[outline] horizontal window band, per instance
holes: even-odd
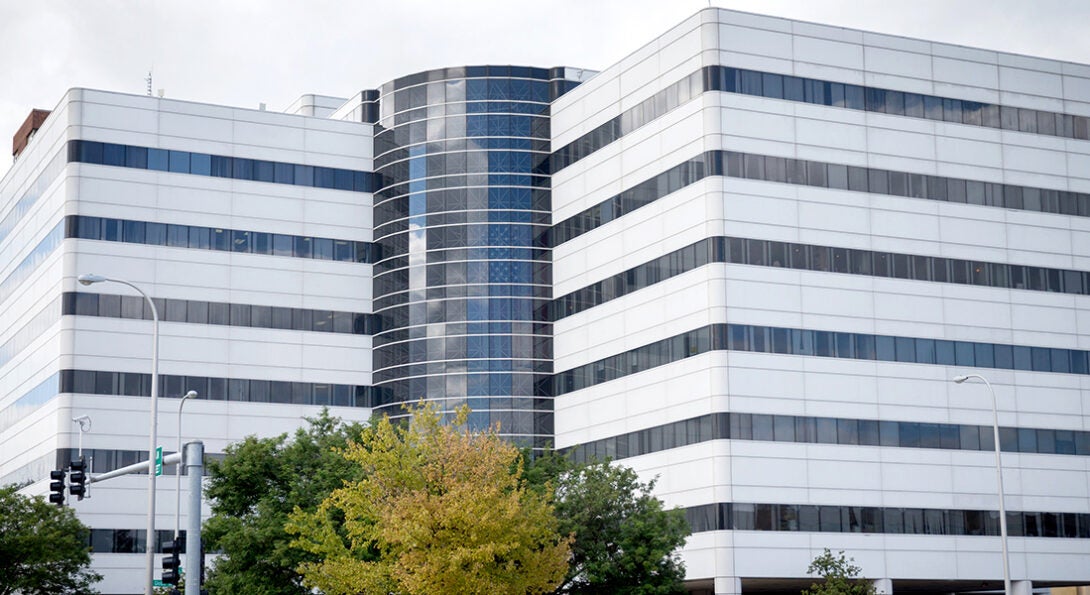
[[[59,222],[46,235],[0,282],[0,305],[13,295],[23,282],[29,278],[61,244],[65,236],[64,222]]]
[[[373,383],[378,385],[404,378],[471,373],[514,373],[551,375],[553,368],[551,359],[544,359],[542,353],[531,353],[523,357],[517,357],[518,352],[508,346],[505,352],[498,349],[488,350],[497,337],[459,337],[446,339],[448,343],[461,342],[456,351],[428,357],[426,353],[417,355],[414,344],[406,346],[414,350],[412,354],[402,352],[407,347],[402,345],[380,351],[376,350],[374,355],[376,368],[373,374]],[[473,346],[472,339],[480,339],[485,351],[479,354],[466,355],[466,342]],[[551,342],[547,350],[551,353]],[[533,349],[532,342],[527,348]],[[548,337],[539,338],[548,341]]]
[[[683,508],[692,533],[722,530],[861,533],[916,535],[999,536],[999,513],[995,511],[782,504],[716,503]],[[1090,538],[1090,514],[1007,511],[1008,533],[1011,537]],[[145,554],[145,530],[92,528],[90,532],[90,545],[94,553]],[[173,538],[172,530],[158,530],[157,552],[162,552],[162,543]]]
[[[447,299],[421,301],[390,307],[376,314],[381,318],[380,327],[384,333],[419,325],[446,323],[454,323],[523,322],[548,322],[547,317],[550,300],[532,297],[534,286],[523,285],[520,292],[524,295],[504,296],[454,297]],[[518,286],[506,286],[502,292],[516,293]],[[485,285],[485,290],[492,288]]]
[[[50,400],[58,394],[59,384],[59,374],[55,373],[22,394],[6,407],[0,411],[0,432],[3,432]]]
[[[453,210],[441,212],[430,212],[426,215],[406,216],[374,228],[374,239],[378,242],[389,236],[409,231],[411,225],[419,225],[422,217],[424,227],[436,227],[454,225],[501,223],[547,225],[551,225],[551,210],[521,210],[479,209],[477,210]],[[447,207],[440,207],[441,211]]]
[[[70,140],[68,144],[68,162],[74,162],[244,180],[372,193],[376,190],[375,175],[371,172],[198,153],[83,140]]]
[[[260,328],[370,335],[378,331],[379,317],[373,314],[232,303],[160,298],[153,298],[161,320],[165,322],[175,322]],[[68,315],[147,320],[152,320],[150,308],[142,296],[73,292],[64,292],[62,315]]]
[[[549,192],[551,187],[551,176],[543,174],[509,173],[495,174],[477,173],[475,174],[455,174],[424,178],[416,178],[385,187],[375,193],[374,198],[376,207],[390,201],[397,201],[419,193],[450,189],[469,189],[508,188],[513,189],[530,188],[532,192]],[[380,224],[389,220],[381,211],[376,218],[376,222]]]
[[[846,359],[1032,371],[1086,375],[1090,373],[1087,350],[1080,350],[880,335],[719,323],[709,325],[556,374],[556,396],[569,393],[687,358],[714,351],[732,351],[779,354]]]
[[[291,257],[310,259],[373,264],[379,260],[379,245],[370,242],[301,236],[198,226],[127,220],[77,215],[65,216],[65,237],[127,243]]]
[[[373,386],[347,385],[327,383],[300,382],[159,374],[159,395],[166,398],[179,398],[191,390],[196,391],[202,400],[354,407],[371,407],[381,389]],[[60,371],[60,392],[112,396],[150,396],[151,374],[139,373],[66,369]]]
[[[413,152],[427,150],[425,154],[417,155],[379,167],[376,171],[380,177],[383,190],[416,181],[456,175],[474,176],[498,174],[549,176],[549,154],[526,151],[504,150],[477,150],[446,152],[432,152],[440,148],[431,143],[413,148]],[[423,127],[431,122],[419,122],[404,127]],[[390,196],[390,192],[384,192],[383,197]]]
[[[555,225],[550,232],[549,245],[557,246],[710,176],[719,176],[868,193],[1067,215],[1090,217],[1090,194],[1043,188],[1020,186],[881,169],[719,150],[706,152],[630,188]]]
[[[427,250],[423,254],[427,264],[450,262],[493,261],[500,260],[523,261],[534,261],[549,260],[551,256],[551,248],[499,247],[476,247],[437,249]],[[390,256],[385,254],[382,259],[376,265],[373,273],[377,277],[409,266],[409,255]]]
[[[575,462],[583,463],[599,459],[618,460],[716,440],[770,441],[795,443],[941,449],[945,450],[994,451],[993,426],[818,417],[724,412],[704,415],[576,445],[563,449]],[[1000,427],[1000,447],[1003,452],[1090,456],[1090,435],[1089,431]]]
[[[743,503],[722,502],[685,508],[686,517],[694,533],[725,530],[752,531],[863,533],[909,535],[1000,536],[999,511],[852,506]],[[1009,536],[1090,539],[1090,513],[1006,511]]]
[[[92,528],[89,530],[88,545],[92,553],[99,554],[107,553],[116,554],[146,554],[146,529],[126,529]],[[173,528],[166,530],[156,530],[155,553],[163,553],[164,544],[175,539]],[[182,544],[182,549],[184,552],[186,539],[186,529],[180,529],[178,539]],[[172,466],[166,466],[163,474],[173,475]],[[89,491],[93,493],[100,486],[92,486]],[[145,458],[148,452],[144,452]]]
[[[722,236],[705,239],[553,300],[550,315],[554,322],[711,263],[727,263],[957,284],[1084,295],[1090,295],[1090,272],[875,251]]]
[[[62,149],[57,153],[39,173],[34,180],[27,185],[18,201],[14,205],[0,220],[0,244],[6,239],[18,224],[37,202],[45,191],[58,177],[63,170],[67,157],[66,150]]]
[[[580,160],[704,93],[716,91],[923,119],[1083,140],[1090,139],[1090,117],[993,104],[879,88],[721,66],[706,66],[676,82],[554,152],[550,160],[552,172],[556,172]]]
[[[485,321],[480,321],[460,323],[444,323],[444,332],[443,337],[474,335],[519,335],[552,336],[552,322],[536,321]],[[373,337],[373,345],[376,350],[380,348],[384,349],[388,345],[426,337],[427,323],[422,323],[411,328],[386,329]]]
[[[551,292],[549,286],[538,284],[532,285],[500,284],[486,286],[483,291],[472,284],[468,283],[464,285],[443,285],[435,287],[427,287],[423,301],[409,301],[419,299],[414,290],[400,290],[396,293],[387,293],[375,299],[373,304],[377,316],[394,308],[411,304],[426,303],[441,300],[447,301],[461,299],[512,297],[520,297],[535,298],[544,302],[535,308],[547,308]]]
[[[464,398],[483,403],[487,402],[490,408],[503,409],[515,408],[525,412],[531,409],[552,411],[552,375],[546,374],[478,371],[466,374],[464,370],[460,373],[454,372],[389,380],[380,385],[383,391],[373,405],[377,407],[415,403],[425,394],[445,394],[447,401]],[[512,399],[510,408],[501,401],[506,398]],[[510,426],[504,426],[503,433],[510,431]],[[540,433],[536,432],[515,432],[520,433]],[[546,433],[552,434],[551,429]]]
[[[417,147],[423,146],[424,155],[438,155],[469,151],[494,150],[510,150],[531,152],[544,157],[547,161],[551,153],[551,144],[549,138],[534,138],[525,136],[485,137],[472,137],[472,146],[469,137],[451,137],[411,142],[406,146],[395,143],[396,130],[402,128],[403,124],[423,121],[425,129],[452,122],[457,127],[465,114],[446,114],[442,117],[428,117],[425,107],[424,117],[397,124],[396,128],[383,129],[375,137],[374,169],[381,173],[387,166],[403,160],[420,157]],[[541,115],[547,112],[547,105],[542,104],[489,102],[465,105],[470,108],[480,106],[518,109],[487,109],[492,113]],[[452,174],[468,172],[453,170],[449,167],[444,170]],[[409,138],[413,138],[413,130],[409,127]],[[447,104],[444,109],[458,108]],[[454,163],[456,167],[462,163],[460,159]],[[546,125],[539,124],[540,129]]]

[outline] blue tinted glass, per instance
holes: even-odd
[[[293,250],[292,255],[301,258],[311,258],[313,254],[313,240],[309,237],[293,237]]]
[[[255,160],[254,162],[253,179],[257,181],[270,182],[274,182],[274,166],[272,162],[267,161]]]
[[[355,171],[357,172],[353,172],[353,190],[360,192],[369,192],[373,191],[371,180],[371,176],[369,172]]]
[[[353,190],[353,171],[342,169],[334,169],[334,188],[342,190]]]
[[[1046,348],[1033,347],[1032,350],[1032,365],[1034,371],[1051,371],[1050,351]]]
[[[509,99],[511,94],[510,83],[509,79],[487,79],[487,87],[488,99],[493,100],[505,100]]]
[[[125,221],[123,224],[123,228],[122,233],[124,242],[133,243],[145,243],[145,226],[144,222],[134,221]]]
[[[76,141],[78,149],[78,161],[86,163],[101,164],[103,159],[103,144],[99,142],[87,141]]]
[[[955,355],[956,365],[961,366],[975,366],[974,348],[972,343],[962,342],[955,342]]]
[[[169,155],[167,151],[158,149],[149,148],[147,157],[148,169],[160,171],[169,171]]]
[[[121,221],[114,219],[102,219],[102,239],[109,241],[121,241]]]
[[[233,161],[231,157],[213,156],[211,158],[211,175],[216,177],[231,178],[233,175]]]
[[[887,336],[875,336],[876,355],[876,359],[883,361],[896,361],[896,354],[894,338]]]
[[[286,184],[294,184],[294,179],[295,167],[291,164],[278,162],[274,164],[274,182]]]
[[[783,99],[783,77],[780,75],[768,73],[763,73],[763,79],[762,94],[766,97],[779,99]]]
[[[305,186],[314,186],[313,178],[314,176],[312,166],[302,165],[294,165],[294,184]]]
[[[1013,352],[1013,368],[1019,370],[1032,370],[1032,353],[1030,347],[1019,346],[1015,346],[1012,348]]]
[[[466,101],[483,100],[488,99],[488,84],[487,79],[470,79],[466,81]]]
[[[531,81],[530,86],[530,96],[532,101],[546,103],[550,101],[550,95],[548,83],[541,81]]]
[[[1090,373],[1090,368],[1088,368],[1088,362],[1087,353],[1084,351],[1073,351],[1070,353],[1071,363],[1071,372],[1077,374],[1086,374]]]
[[[974,347],[976,362],[975,366],[982,367],[994,367],[994,354],[993,345],[989,343],[977,343]]]
[[[915,339],[915,361],[918,363],[932,364],[936,363],[936,356],[935,341],[928,339]]]
[[[211,156],[207,154],[197,153],[192,153],[190,157],[190,170],[193,174],[206,176],[211,175]]]
[[[955,365],[956,361],[955,359],[954,342],[943,340],[937,340],[935,343],[935,348],[936,358],[935,363],[942,365]]]
[[[316,238],[314,242],[314,258],[326,260],[332,260],[334,256],[333,239]]]
[[[903,362],[912,362],[916,361],[916,356],[915,341],[911,338],[898,337],[895,341],[896,353],[896,361]]]
[[[1070,366],[1069,351],[1065,349],[1051,349],[1051,361],[1052,359],[1051,371],[1059,373],[1068,373],[1071,371]]]
[[[333,169],[324,167],[313,167],[314,175],[314,186],[324,188],[335,188],[335,173]]]
[[[253,159],[237,158],[233,158],[233,168],[232,177],[236,179],[251,180],[253,179]]]
[[[864,93],[863,87],[856,85],[844,85],[844,107],[851,109],[863,110],[865,108]]]
[[[169,151],[169,171],[177,173],[190,173],[190,155],[187,151]]]
[[[126,148],[126,166],[133,168],[148,169],[148,149],[141,147],[133,147],[131,146]]]
[[[160,223],[154,223],[150,222],[145,224],[146,243],[152,245],[166,245],[167,235],[167,225]]]
[[[103,154],[102,163],[106,165],[119,166],[126,166],[126,147],[123,145],[108,143],[103,144]]]

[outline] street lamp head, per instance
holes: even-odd
[[[191,390],[190,389],[183,397],[183,399],[196,398],[198,395],[197,391]]]
[[[958,376],[957,376],[952,379],[955,383],[959,384],[963,383],[969,379],[969,376],[965,375],[960,375]]]
[[[86,274],[82,274],[78,276],[78,281],[83,285],[88,286],[95,283],[98,283],[107,281],[107,278],[103,277],[104,276],[88,273]]]

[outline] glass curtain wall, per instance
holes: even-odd
[[[469,423],[475,429],[498,424],[501,434],[523,446],[542,447],[552,440],[552,346],[548,307],[551,296],[551,269],[547,233],[551,223],[549,160],[550,151],[549,102],[576,84],[563,79],[563,71],[503,65],[440,69],[411,75],[382,86],[375,140],[375,170],[379,189],[375,195],[375,239],[382,246],[374,281],[375,312],[381,317],[381,331],[375,334],[374,383],[382,389],[375,409],[395,417],[404,414],[402,405],[423,400],[438,402],[446,413],[464,404],[471,408]]]

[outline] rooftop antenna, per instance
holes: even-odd
[[[152,89],[152,72],[150,69],[146,78],[146,92],[147,96],[153,96]]]

